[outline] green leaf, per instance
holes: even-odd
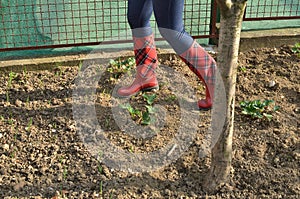
[[[277,111],[280,109],[280,106],[274,106],[274,109],[272,110]]]
[[[124,104],[126,105],[122,105],[121,103],[120,107],[124,109],[127,109],[131,115],[134,115],[136,111],[129,103]]]
[[[242,114],[249,115],[249,111],[245,110],[244,111],[243,109]]]
[[[147,105],[146,104],[147,112],[151,114],[155,113],[155,108],[153,106]]]
[[[263,118],[263,115],[259,114],[261,113],[257,113],[256,112],[255,117],[260,119]]]
[[[246,101],[242,101],[241,100],[240,105],[242,108],[247,106],[248,102]]]
[[[275,101],[273,100],[266,100],[263,102],[263,106],[268,106]]]
[[[132,106],[128,103],[124,104],[120,104],[119,106],[123,109],[126,109],[130,106]]]
[[[152,105],[156,97],[156,94],[149,95],[145,94],[141,95],[144,97],[149,105]]]
[[[273,117],[271,114],[263,113],[263,117],[264,116],[270,121]]]
[[[141,124],[145,125],[149,125],[151,121],[151,118],[149,113],[148,112],[144,112],[142,116],[142,120]]]
[[[109,64],[111,65],[115,65],[116,64],[115,60],[111,59],[110,58]]]
[[[293,48],[292,46],[292,51],[295,53],[299,53],[300,51],[300,42],[298,44],[297,42],[294,46]]]

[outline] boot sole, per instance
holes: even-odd
[[[136,95],[141,92],[155,91],[155,92],[159,90],[159,86],[155,86],[157,87],[150,87],[142,89],[137,92],[127,96],[123,96],[118,94],[117,92],[116,95],[118,98],[130,98],[132,96]]]
[[[201,111],[208,111],[212,109],[212,107],[208,108],[204,108],[198,107],[198,110]]]

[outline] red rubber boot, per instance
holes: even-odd
[[[148,90],[157,89],[159,88],[158,83],[155,72],[157,65],[157,54],[153,35],[141,38],[133,38],[134,44],[134,50],[137,68],[136,76],[132,84],[128,86],[122,87],[118,89],[117,94],[120,97],[129,97],[136,94],[140,91],[144,91]]]
[[[213,102],[214,91],[215,79],[216,63],[214,59],[196,42],[194,40],[194,42],[190,48],[185,52],[180,55],[181,58],[188,66],[199,78],[204,84],[206,89],[206,98],[198,101],[198,108],[201,110],[207,110],[211,109]]]

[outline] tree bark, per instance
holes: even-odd
[[[218,50],[217,63],[224,85],[226,96],[226,104],[225,121],[219,138],[212,150],[211,159],[211,167],[207,177],[204,181],[203,187],[208,192],[215,192],[219,186],[228,181],[230,175],[232,158],[232,144],[234,125],[235,90],[236,85],[237,67],[238,56],[240,37],[242,21],[246,5],[246,0],[217,0],[221,12],[219,41]]]

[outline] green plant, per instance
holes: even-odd
[[[27,95],[26,102],[26,106],[28,106],[30,101],[30,97],[28,96]]]
[[[54,70],[55,72],[55,76],[57,76],[61,77],[63,73],[63,70],[61,65],[59,64],[61,63],[55,63],[56,66]]]
[[[7,122],[9,125],[13,125],[14,121],[13,119],[8,119]]]
[[[7,90],[6,92],[6,101],[9,102],[10,102],[9,92]]]
[[[9,88],[11,88],[12,82],[15,77],[16,77],[16,73],[12,72],[9,73],[8,87]]]
[[[272,110],[270,107],[270,104],[275,102],[273,101],[275,100],[263,100],[265,101],[258,100],[254,100],[252,101],[244,101],[240,102],[240,105],[242,109],[242,114],[249,115],[253,118],[265,118],[269,120],[269,121],[273,118],[272,113],[277,111],[278,109],[279,111],[279,106],[274,106]]]
[[[63,182],[65,182],[67,178],[68,170],[66,169],[68,169],[66,165],[64,164],[65,162],[65,160],[63,156],[62,155],[59,159],[59,161],[62,167],[63,167],[62,176],[62,181],[60,185],[60,191],[61,195],[64,195],[63,188]]]
[[[128,150],[130,153],[134,153],[134,146],[132,145],[130,145],[128,149]]]
[[[27,69],[28,68],[24,67],[22,72],[23,76],[24,77],[20,78],[19,83],[25,83],[26,79],[27,81],[28,75]]]
[[[165,99],[165,101],[170,102],[175,101],[177,98],[177,96],[172,94],[170,95],[168,95]]]
[[[67,166],[64,165],[63,172],[63,180],[65,181],[67,177],[68,171],[67,170]]]
[[[148,125],[152,122],[151,121],[150,113],[146,111],[147,112],[143,112],[142,117],[142,119],[141,124],[144,125]]]
[[[240,71],[245,72],[246,72],[247,68],[244,66],[240,66],[239,69]]]
[[[17,149],[18,148],[14,147],[12,153],[11,151],[10,156],[12,159],[16,157]]]
[[[9,75],[7,87],[6,96],[6,101],[9,102],[10,102],[9,89],[11,88],[13,79],[16,77],[16,73],[12,72],[10,72]]]
[[[132,119],[135,120],[136,120],[142,116],[142,114],[140,110],[136,109],[135,109],[128,103],[124,104],[126,105],[119,105],[122,107],[120,108],[127,109],[130,114]]]
[[[103,168],[101,164],[100,163],[100,162],[103,157],[103,153],[104,152],[100,151],[98,153],[98,165],[97,169],[98,167],[98,172],[101,174],[103,174]]]
[[[135,65],[135,59],[132,57],[130,57],[126,59],[117,58],[119,59],[115,60],[111,59],[109,63],[109,67],[108,67],[107,71],[112,74],[111,80],[116,79],[123,73],[125,73],[131,70]]]
[[[83,62],[82,60],[81,60],[78,65],[79,72],[80,71],[82,70]]]
[[[26,65],[23,69],[23,73],[26,77],[27,74],[27,70]]]
[[[292,50],[292,52],[296,54],[300,57],[300,42],[297,43],[293,46],[291,50]]]
[[[152,119],[150,115],[156,112],[155,111],[155,110],[153,106],[152,105],[154,101],[156,98],[156,94],[149,95],[145,93],[142,95],[146,101],[148,105],[145,105],[146,109],[146,111],[142,113],[142,119],[141,124],[145,125],[149,125],[151,123]]]
[[[12,126],[13,124],[14,126],[14,118],[13,120],[14,117],[11,111],[9,113],[9,117],[7,119],[7,123]]]
[[[143,98],[147,100],[145,101],[150,105],[152,105],[154,101],[156,98],[156,94],[149,95],[145,93],[141,96],[145,97]]]
[[[110,123],[110,120],[107,118],[105,118],[105,127],[108,128]]]
[[[102,195],[103,193],[103,181],[100,181],[99,190],[99,194]]]
[[[28,125],[27,123],[27,127],[25,127],[25,130],[29,132],[30,132],[32,125],[33,121],[32,116],[29,120]]]
[[[129,103],[128,103],[124,105],[120,105],[121,107],[122,108],[127,109],[130,114],[132,119],[139,122],[140,124],[145,125],[149,125],[153,120],[150,115],[155,113],[155,109],[153,106],[154,101],[156,98],[156,94],[149,95],[144,93],[142,96],[147,103],[145,106],[144,104],[145,110],[141,110],[133,108]]]

